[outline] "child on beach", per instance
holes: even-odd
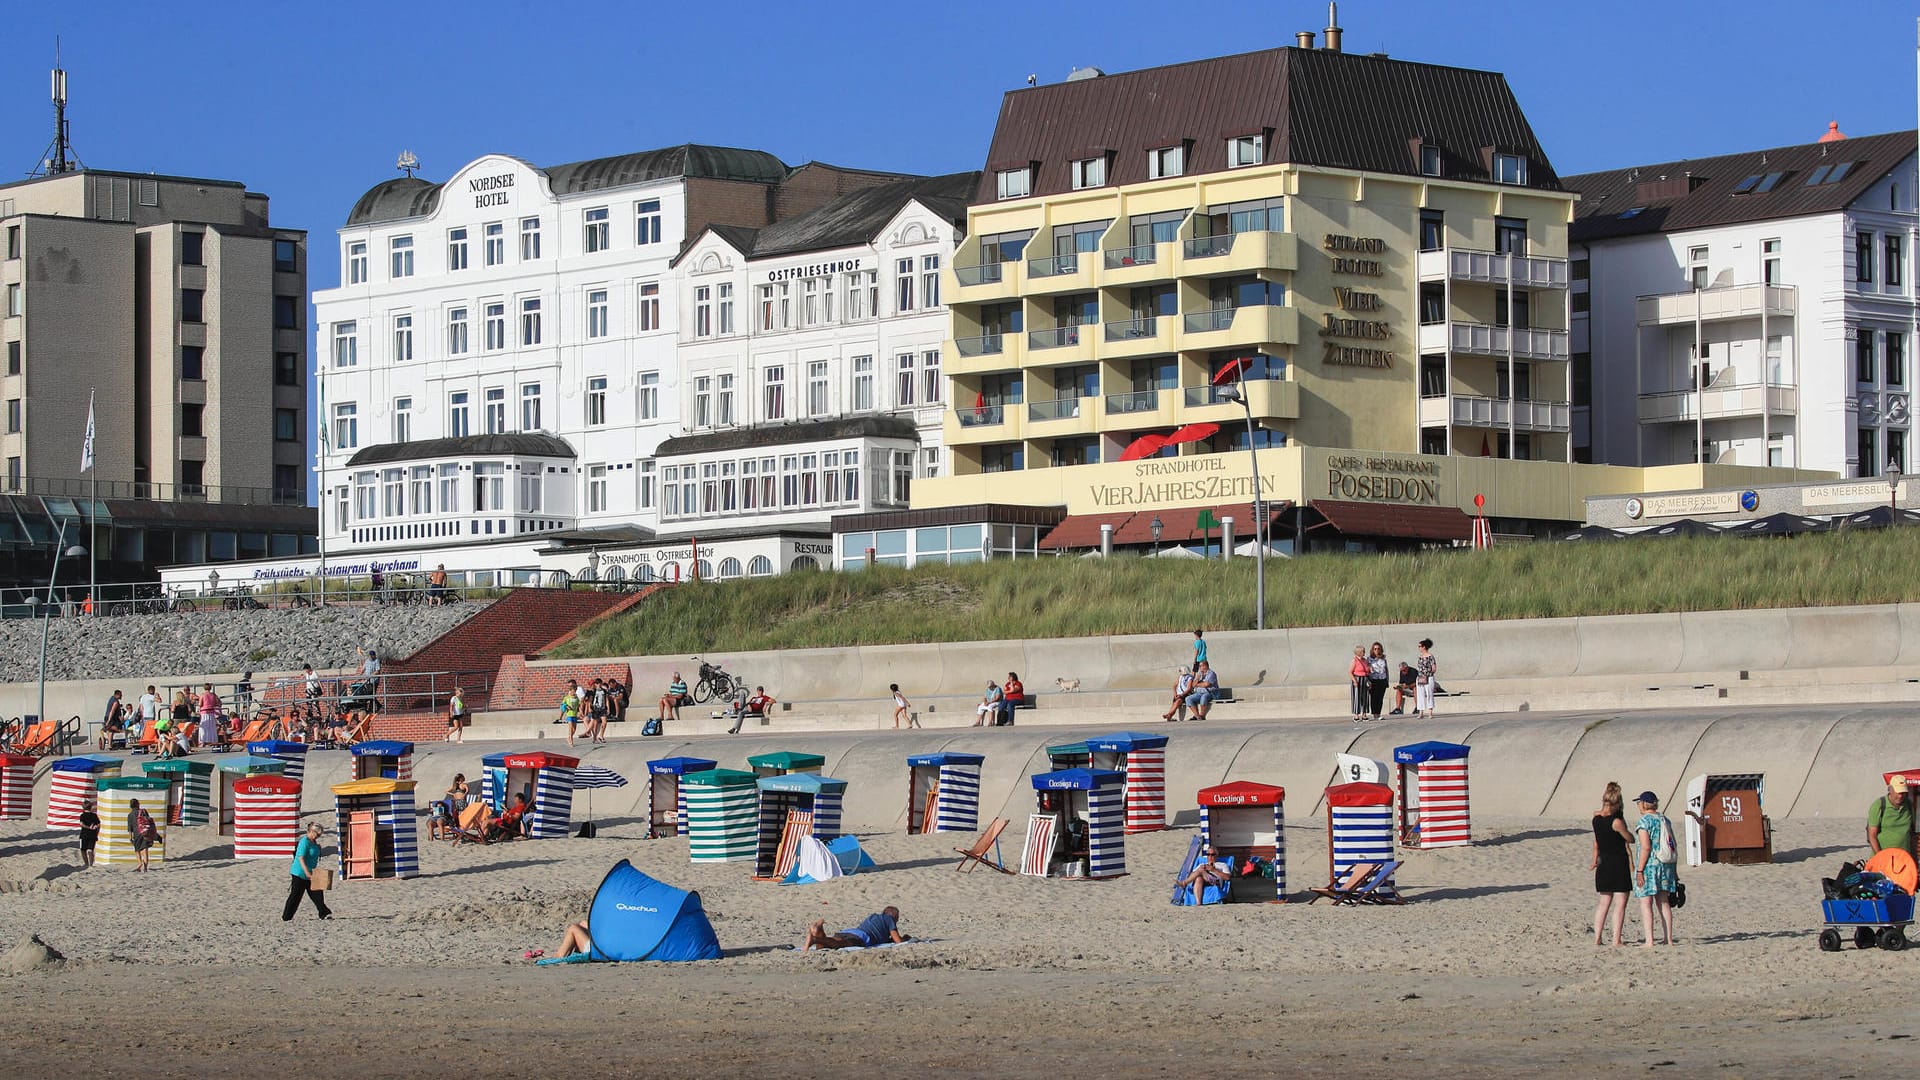
[[[83,868],[94,866],[96,845],[101,826],[101,821],[96,812],[94,799],[86,799],[83,804],[83,809],[78,818],[81,861]]]
[[[893,725],[895,730],[900,729],[902,719],[907,720],[909,728],[920,728],[917,717],[911,710],[911,704],[901,691],[899,685],[895,683],[888,686],[894,700]]]

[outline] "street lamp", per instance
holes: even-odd
[[[1149,527],[1156,555],[1160,552],[1160,543],[1164,526],[1160,518],[1156,515],[1150,522]]]
[[[38,716],[42,721],[46,719],[45,693],[48,647],[52,609],[55,599],[55,590],[61,557],[84,557],[89,553],[86,548],[77,544],[67,548],[64,541],[66,522],[62,519],[56,540],[55,555],[49,581],[46,603],[43,609],[43,629],[39,660],[38,681]]]
[[[1264,559],[1266,547],[1267,516],[1264,511],[1261,482],[1257,461],[1257,452],[1250,402],[1245,390],[1245,373],[1250,364],[1241,363],[1237,382],[1221,387],[1219,397],[1229,403],[1237,402],[1242,405],[1246,423],[1253,483],[1254,540],[1256,545],[1256,629],[1264,630],[1265,586]]]
[[[599,569],[601,561],[601,554],[597,547],[589,550],[587,561],[587,570],[586,579],[591,582],[599,582]]]

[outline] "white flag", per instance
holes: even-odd
[[[80,471],[84,473],[92,469],[94,465],[95,424],[94,415],[94,395],[90,392],[88,417],[85,430],[81,460]]]

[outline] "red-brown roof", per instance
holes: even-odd
[[[1119,546],[1144,546],[1155,542],[1151,526],[1156,517],[1162,522],[1161,543],[1177,544],[1202,539],[1203,533],[1198,524],[1198,516],[1203,509],[1211,511],[1216,521],[1229,517],[1234,517],[1237,537],[1250,538],[1253,534],[1253,510],[1250,502],[1213,507],[1183,507],[1108,514],[1073,515],[1066,518],[1043,538],[1039,546],[1044,550],[1096,549],[1100,544],[1100,525],[1107,522],[1114,526],[1114,545]],[[1285,501],[1268,502],[1271,522],[1292,505]],[[1218,541],[1220,528],[1216,525],[1205,531],[1207,535]]]
[[[1427,540],[1470,540],[1472,518],[1453,507],[1417,506],[1325,500],[1314,500],[1310,505],[1337,531],[1348,536],[1405,538]]]
[[[1136,514],[1130,512],[1113,514],[1085,515],[1070,515],[1048,532],[1038,545],[1041,550],[1065,550],[1097,548],[1101,545],[1101,524],[1113,524],[1117,542],[1121,527]]]

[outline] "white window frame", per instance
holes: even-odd
[[[466,305],[458,305],[447,309],[447,355],[452,356],[465,356],[470,350],[470,338],[469,310]]]
[[[520,257],[522,262],[537,261],[541,255],[541,220],[537,215],[520,218]]]
[[[925,351],[921,354],[921,404],[928,406],[939,405],[944,399],[944,388],[941,363],[942,353],[936,349]]]
[[[664,328],[661,316],[660,284],[657,282],[644,282],[639,285],[638,310],[638,331],[643,332],[659,331]]]
[[[715,425],[724,427],[733,426],[735,422],[735,375],[730,372],[723,372],[716,375],[715,404]]]
[[[483,304],[484,333],[484,351],[492,352],[504,350],[507,346],[506,305],[504,301],[491,301]]]
[[[390,252],[390,277],[394,279],[411,278],[415,269],[412,235],[391,236],[389,244]]]
[[[808,401],[808,416],[813,417],[831,416],[833,410],[831,388],[831,364],[825,360],[808,361],[806,373]]]
[[[716,333],[721,336],[729,336],[735,334],[733,287],[732,282],[720,282],[715,286],[717,313]]]
[[[448,272],[454,272],[469,268],[469,247],[468,243],[469,229],[465,226],[448,229],[447,252]]]
[[[774,364],[764,368],[762,374],[762,419],[766,421],[775,421],[785,419],[787,415],[785,364]]]
[[[483,430],[486,435],[508,433],[506,395],[505,386],[491,386],[483,389]]]
[[[997,199],[1004,200],[1026,197],[1031,193],[1032,167],[1022,167],[1015,169],[1001,170],[996,173]]]
[[[1185,143],[1156,148],[1148,151],[1148,175],[1150,179],[1169,178],[1184,175],[1185,169]]]
[[[652,199],[635,202],[636,238],[636,245],[642,247],[656,245],[662,243],[662,224],[661,199]]]
[[[641,371],[638,376],[638,405],[639,419],[643,421],[659,419],[660,372],[656,371]]]
[[[542,342],[542,298],[537,295],[520,297],[520,340],[522,347],[539,346]]]
[[[365,240],[348,242],[347,249],[348,285],[366,284],[369,278],[368,244]]]
[[[1263,164],[1265,148],[1264,133],[1235,136],[1227,140],[1227,162],[1229,168],[1249,167]]]
[[[414,346],[413,315],[409,312],[393,315],[393,363],[410,363],[414,358]]]
[[[917,310],[915,305],[916,287],[913,257],[896,259],[895,273],[896,277],[896,314],[910,313]]]
[[[541,383],[525,383],[520,386],[521,409],[520,414],[520,430],[524,432],[534,432],[543,430]]]
[[[587,335],[588,340],[599,340],[609,336],[610,314],[609,291],[605,288],[589,290],[586,295]]]
[[[608,423],[607,408],[608,378],[604,376],[595,376],[587,378],[585,400],[585,425],[591,427],[602,427]]]
[[[1071,187],[1075,190],[1094,188],[1105,186],[1107,179],[1107,157],[1103,155],[1075,160],[1070,165]]]
[[[921,310],[932,310],[941,306],[940,287],[941,256],[936,253],[921,256],[921,275],[920,296]]]
[[[392,441],[396,443],[404,443],[412,441],[412,396],[400,396],[393,399],[392,412]]]
[[[609,510],[607,475],[609,466],[599,463],[593,463],[586,466],[586,512],[591,513],[603,513]]]
[[[357,366],[357,320],[349,320],[333,323],[333,368],[349,368]],[[10,291],[19,289],[18,285],[9,286]]]
[[[850,410],[854,412],[869,412],[875,408],[874,389],[874,356],[862,354],[850,358],[851,383],[850,394]]]
[[[589,254],[603,252],[610,248],[610,208],[606,206],[585,209],[584,216],[583,244],[585,253]]]
[[[698,428],[710,427],[712,422],[712,377],[708,375],[700,375],[692,379],[692,413],[691,426]]]
[[[1498,183],[1522,186],[1527,185],[1527,160],[1523,155],[1500,153],[1494,153],[1493,158],[1493,181]]]
[[[711,304],[711,286],[696,286],[694,290],[694,335],[697,339],[711,336],[713,326]]]
[[[1419,152],[1420,159],[1419,164],[1421,174],[1425,176],[1438,177],[1442,175],[1443,167],[1442,162],[1441,149],[1438,145],[1429,143],[1422,143]]]
[[[895,399],[894,403],[896,407],[909,407],[916,404],[917,376],[914,352],[903,352],[896,354],[895,373]]]
[[[465,390],[448,391],[447,400],[447,415],[448,419],[447,436],[455,438],[471,435],[471,401],[470,392]]]
[[[358,445],[357,402],[340,402],[334,404],[332,411],[333,435],[333,449],[337,451],[355,449]]]
[[[483,265],[490,267],[505,264],[504,222],[490,222],[483,225]]]

